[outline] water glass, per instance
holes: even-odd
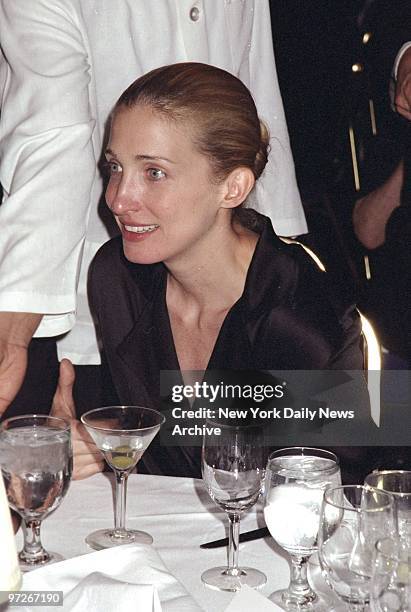
[[[385,538],[377,541],[375,549],[375,555],[372,579],[371,584],[371,600],[374,612],[409,612],[411,609],[411,556],[409,548],[401,540],[392,538]]]
[[[382,537],[396,536],[396,515],[392,496],[386,492],[366,486],[350,485],[325,490],[321,513],[319,540],[319,557],[323,575],[329,585],[350,610],[361,612],[366,610],[369,603],[375,544]]]
[[[23,519],[22,527],[24,538],[24,546],[19,555],[20,568],[24,570],[34,569],[45,564],[63,559],[60,554],[46,551],[42,545],[40,537],[41,522],[60,505],[68,489],[72,472],[72,455],[70,425],[65,419],[43,415],[25,415],[4,420],[0,425],[0,462],[9,504]]]
[[[367,476],[365,480],[365,484],[383,490],[392,494],[394,498],[398,521],[398,529],[400,538],[404,541],[404,544],[411,548],[411,471],[397,470],[376,470]]]
[[[269,598],[277,604],[287,610],[323,610],[328,609],[309,585],[307,577],[307,563],[309,558],[317,549],[317,542],[320,520],[320,512],[324,489],[341,483],[341,479],[338,459],[334,453],[320,449],[305,447],[293,447],[276,451],[269,456],[265,481],[265,503],[264,514],[267,526],[271,534],[278,544],[291,555],[291,574],[290,583],[287,589],[274,592]]]

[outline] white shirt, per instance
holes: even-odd
[[[5,190],[0,212],[0,311],[36,312],[45,314],[36,336],[52,336],[71,330],[59,343],[59,357],[67,356],[76,364],[99,364],[99,353],[87,301],[87,269],[96,251],[110,236],[101,218],[109,216],[104,204],[102,181],[97,165],[102,151],[105,123],[112,107],[123,90],[140,75],[158,66],[181,61],[198,61],[216,65],[240,77],[253,93],[259,114],[269,127],[272,149],[268,166],[256,190],[257,208],[272,218],[275,229],[281,235],[296,235],[308,231],[296,183],[293,163],[274,61],[268,0],[0,0],[0,93],[2,106],[0,128],[0,180]]]

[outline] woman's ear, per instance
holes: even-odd
[[[253,173],[248,167],[239,167],[232,171],[225,180],[225,190],[222,204],[222,208],[234,208],[240,205],[244,202],[254,186],[255,180]]]

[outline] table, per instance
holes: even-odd
[[[226,565],[227,548],[204,550],[198,547],[202,543],[226,536],[227,517],[210,499],[201,480],[173,477],[131,474],[128,483],[127,516],[126,526],[143,529],[154,537],[154,545],[168,568],[206,612],[223,612],[235,594],[211,590],[202,584],[200,576],[203,571],[216,565]],[[97,528],[111,527],[113,523],[112,491],[114,487],[114,474],[102,473],[84,480],[72,482],[68,492],[60,507],[44,521],[42,528],[42,541],[46,548],[63,554],[67,558],[91,552],[84,540],[88,533]],[[267,575],[268,581],[261,593],[267,595],[279,588],[287,587],[289,579],[289,567],[286,554],[279,549],[271,537],[241,544],[239,558],[240,564],[256,567]],[[265,525],[260,504],[242,518],[242,532]]]

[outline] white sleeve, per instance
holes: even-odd
[[[400,49],[396,57],[394,64],[393,71],[393,75],[395,79],[397,76],[399,64],[406,50],[411,47],[411,41],[406,43],[400,48]]]
[[[307,226],[299,192],[296,181],[294,163],[291,151],[288,132],[277,75],[273,48],[269,7],[268,0],[256,0],[250,54],[250,88],[256,103],[260,117],[268,127],[271,138],[270,142],[271,150],[268,163],[264,172],[257,184],[257,208],[272,219],[274,228],[277,234],[285,236],[293,236],[307,233]]]
[[[0,0],[0,93],[1,99],[0,144],[0,181],[5,191],[0,211],[0,311],[36,312],[47,315],[36,335],[57,335],[70,329],[74,323],[77,279],[84,240],[93,178],[96,171],[96,162],[91,140],[94,123],[89,104],[89,66],[80,28],[66,0]]]

